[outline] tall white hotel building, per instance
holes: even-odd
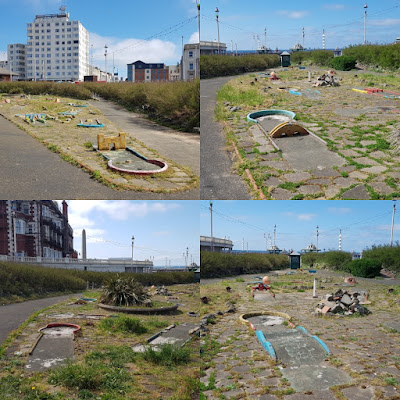
[[[83,81],[85,75],[88,75],[89,69],[89,34],[79,21],[69,21],[69,13],[65,13],[65,8],[62,6],[60,14],[37,15],[33,23],[27,23],[26,67],[26,79],[30,80]]]

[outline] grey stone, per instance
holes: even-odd
[[[376,140],[364,140],[360,141],[360,142],[362,146],[366,146],[374,144],[376,144]]]
[[[353,301],[349,295],[345,294],[344,294],[341,299],[340,302],[348,306],[351,304],[352,304]]]
[[[342,149],[344,150],[340,150],[340,154],[341,152],[344,156],[349,157],[358,157],[360,154],[355,151],[351,149]]]
[[[370,183],[370,185],[376,192],[387,195],[395,191],[396,190],[392,188],[387,185],[383,182],[372,182],[374,183]]]
[[[281,177],[286,180],[288,182],[292,182],[297,183],[303,181],[305,181],[311,178],[311,175],[307,172],[296,172],[294,173],[286,174]]]
[[[320,170],[314,170],[310,173],[316,177],[335,177],[340,176],[339,172],[333,169],[329,168],[325,168]]]
[[[279,188],[275,188],[271,193],[271,195],[274,199],[279,200],[290,200],[294,195],[295,194],[285,189]]]
[[[394,171],[395,172],[391,172],[387,173],[387,175],[399,181],[400,181],[400,172]]]
[[[364,185],[359,185],[347,191],[342,194],[342,199],[348,199],[365,200],[369,200],[370,196],[367,190]]]
[[[378,174],[383,172],[387,169],[386,168],[385,166],[380,166],[381,165],[377,166],[373,166],[368,168],[362,168],[361,170],[362,172],[366,172],[370,174]]]
[[[358,158],[354,158],[354,161],[360,164],[367,165],[375,166],[380,164],[378,162],[367,157],[360,157]]]
[[[261,153],[269,153],[273,151],[274,149],[274,147],[272,145],[268,144],[263,144],[259,146],[258,149]]]
[[[340,192],[340,188],[336,186],[330,186],[326,189],[325,194],[326,199],[329,199],[334,197],[335,196]]]
[[[298,192],[302,194],[315,194],[321,192],[321,190],[320,186],[316,185],[305,185],[298,188]]]
[[[381,159],[386,157],[390,157],[389,155],[383,152],[378,150],[379,151],[376,151],[369,153],[369,156],[374,158]]]
[[[362,180],[367,178],[368,176],[365,174],[357,170],[358,171],[354,171],[349,173],[349,177],[357,179],[361,179]]]
[[[334,182],[337,186],[341,188],[345,188],[357,183],[358,183],[355,179],[351,178],[339,177],[340,178],[336,178]]]
[[[276,177],[270,177],[263,183],[267,186],[272,186],[276,187],[279,186],[282,182],[281,180]]]
[[[316,178],[312,179],[307,182],[308,184],[323,185],[327,185],[331,184],[331,183],[330,179],[324,178]]]
[[[292,169],[286,162],[282,161],[269,161],[267,165],[270,167],[278,170],[287,171]]]
[[[371,387],[367,387],[363,389],[362,387],[352,387],[348,388],[342,389],[342,393],[346,396],[346,398],[353,400],[372,400],[374,397],[374,392],[372,388]]]
[[[353,165],[346,165],[348,166],[339,167],[339,171],[342,172],[350,173],[351,172],[355,170],[357,168]]]

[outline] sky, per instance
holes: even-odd
[[[261,46],[265,43],[264,29],[267,28],[267,48],[289,49],[297,43],[303,43],[302,28],[305,28],[304,47],[309,48],[322,48],[322,32],[325,28],[325,48],[329,49],[363,43],[364,37],[364,5],[367,4],[367,41],[374,44],[393,43],[400,34],[400,0],[357,0],[347,1],[309,0],[301,2],[293,0],[286,0],[282,2],[271,2],[263,0],[249,0],[245,1],[237,0],[204,0],[201,5],[202,12],[201,19],[201,40],[217,41],[216,6],[219,10],[220,41],[227,44],[229,51],[233,41],[233,49],[237,46],[238,50],[250,50],[258,48],[257,35],[259,36]]]
[[[342,251],[361,251],[375,244],[385,244],[390,243],[390,236],[393,206],[394,202],[382,200],[376,201],[335,200],[291,201],[239,201],[213,201],[213,237],[231,239],[234,245],[234,250],[242,250],[242,244],[244,240],[244,250],[266,250],[266,244],[265,233],[269,244],[268,234],[272,236],[273,241],[274,224],[276,227],[276,245],[281,249],[300,251],[312,243],[316,246],[316,227],[319,226],[318,248],[321,250],[338,249],[339,237],[339,230],[342,229]],[[209,201],[200,201],[200,234],[206,236],[210,236],[211,221],[209,207]],[[400,217],[397,203],[396,209],[393,242],[400,241]]]
[[[171,0],[167,2],[159,0],[154,0],[150,2],[134,0],[134,1],[119,0],[111,1],[99,0],[95,2],[74,0],[0,0],[0,60],[6,59],[7,44],[16,43],[26,43],[27,39],[26,35],[27,23],[32,23],[37,14],[58,14],[60,5],[65,5],[70,15],[70,20],[79,20],[89,32],[91,46],[93,43],[93,64],[105,70],[104,45],[108,46],[108,69],[111,73],[112,59],[112,54],[114,51],[114,60],[120,76],[126,77],[126,64],[141,60],[145,62],[162,63],[169,65],[175,65],[180,59],[182,51],[182,35],[185,43],[198,42],[198,25],[196,0]]]
[[[110,258],[131,258],[132,254],[131,239],[134,235],[134,260],[154,259],[154,266],[166,266],[166,257],[170,266],[185,266],[185,260],[183,254],[188,246],[188,265],[192,260],[199,265],[199,201],[106,201],[84,200],[68,200],[69,223],[74,231],[74,249],[80,253],[79,258],[81,258],[82,238],[82,229],[86,229],[87,247],[87,258],[105,259]]]

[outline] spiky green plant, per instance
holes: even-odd
[[[143,286],[132,277],[116,275],[117,276],[106,281],[103,286],[103,291],[100,299],[102,303],[117,306],[123,306],[142,305],[150,307],[152,304],[150,295]]]

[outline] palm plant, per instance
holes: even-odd
[[[151,296],[141,284],[132,277],[127,276],[125,277],[118,275],[116,277],[110,279],[103,284],[103,291],[100,299],[102,303],[117,306],[122,306],[143,305],[148,307],[152,307]]]

